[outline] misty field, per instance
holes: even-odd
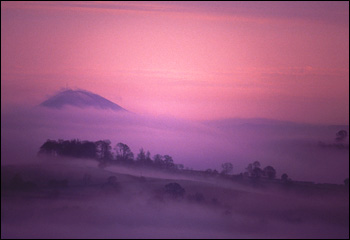
[[[54,160],[43,159],[31,164],[6,165],[1,167],[1,238],[349,238],[349,193],[346,187],[334,189],[309,189],[305,191],[277,184],[252,184],[248,182],[239,182],[218,177],[209,177],[169,173],[138,168],[125,168],[118,166],[99,168],[96,162],[89,160],[58,159]]]
[[[50,239],[54,238],[85,239],[91,238],[180,239],[252,238],[349,239],[349,1],[97,1],[1,1],[1,238]]]

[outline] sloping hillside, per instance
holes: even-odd
[[[72,238],[76,237],[91,238],[223,238],[244,238],[248,237],[271,238],[315,237],[320,238],[347,238],[349,233],[349,196],[347,192],[321,197],[317,194],[299,194],[295,192],[277,188],[263,188],[240,184],[217,178],[206,178],[171,174],[140,169],[128,169],[120,167],[98,168],[94,162],[63,160],[59,162],[49,162],[26,165],[10,165],[1,167],[1,212],[2,226],[1,237],[8,238],[18,237],[39,238],[47,237]],[[184,194],[169,187],[168,183],[176,183],[184,190]]]

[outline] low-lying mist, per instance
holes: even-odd
[[[119,167],[98,168],[94,160],[58,159],[34,158],[30,164],[8,165],[1,168],[1,238],[230,238],[349,238],[349,195],[345,187],[339,191],[325,191],[318,190],[297,192],[285,186],[257,187],[253,185],[243,185],[236,182],[215,177],[186,176],[168,173]],[[178,185],[184,192],[166,190],[169,184]]]
[[[344,143],[347,148],[343,149],[320,147],[319,141],[329,144],[334,143],[337,131],[344,129],[348,132],[349,126],[333,126],[302,124],[260,119],[234,119],[196,122],[176,119],[163,116],[159,117],[143,116],[132,113],[121,113],[105,110],[70,108],[59,110],[37,107],[33,108],[15,108],[2,111],[1,120],[1,165],[20,162],[26,163],[35,157],[41,145],[48,139],[63,139],[67,140],[75,138],[92,141],[107,139],[111,140],[113,147],[119,142],[127,144],[136,155],[141,147],[150,151],[152,156],[158,153],[171,155],[176,163],[184,164],[185,167],[202,170],[209,168],[220,170],[222,162],[231,162],[233,166],[233,174],[243,173],[250,162],[259,161],[263,166],[272,165],[277,171],[277,178],[286,173],[293,179],[319,182],[340,183],[349,176],[349,161],[348,138]]]

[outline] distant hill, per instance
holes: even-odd
[[[43,102],[39,105],[42,106],[52,108],[61,109],[65,106],[73,106],[83,108],[89,107],[93,107],[99,109],[110,109],[116,111],[127,111],[127,110],[109,100],[91,92],[84,90],[73,90],[69,89],[67,90],[61,91]]]

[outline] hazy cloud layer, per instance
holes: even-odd
[[[101,169],[88,160],[83,161],[58,159],[51,161],[37,161],[21,166],[8,166],[1,169],[2,198],[1,203],[1,238],[175,238],[342,238],[349,236],[349,214],[348,195],[343,191],[330,194],[312,191],[298,193],[281,188],[258,188],[218,179],[190,176],[186,179],[172,174],[152,174],[153,177],[140,178],[139,171],[130,170],[128,174],[122,174],[123,170],[111,168]],[[8,189],[11,179],[15,173],[20,173],[24,179],[34,181],[37,185],[37,189],[22,191]],[[168,198],[161,193],[165,185],[175,181],[186,190],[185,198],[175,200]],[[48,185],[50,179],[68,180],[68,187],[56,189]],[[116,176],[118,188],[106,186],[108,176]],[[92,177],[89,186],[83,183],[83,174],[88,174]],[[199,192],[203,197],[202,201],[194,201],[189,197]]]
[[[90,109],[66,108],[61,111],[37,107],[33,108],[13,109],[2,113],[1,120],[1,133],[2,143],[1,148],[2,164],[9,163],[16,161],[26,162],[38,152],[40,146],[48,139],[70,139],[77,138],[83,140],[97,141],[103,139],[111,139],[113,147],[119,142],[126,143],[136,155],[141,147],[151,152],[152,156],[157,153],[171,155],[176,163],[181,163],[188,167],[203,170],[207,168],[215,168],[219,170],[222,162],[232,162],[234,173],[242,173],[249,162],[260,161],[263,166],[272,165],[277,171],[277,178],[283,173],[288,173],[292,179],[340,183],[349,175],[349,149],[322,148],[317,144],[321,141],[327,144],[333,144],[337,132],[342,129],[349,131],[349,126],[334,126],[303,124],[260,119],[234,119],[206,122],[193,122],[166,117],[155,117],[116,113],[112,111]],[[348,146],[348,139],[343,143]]]

